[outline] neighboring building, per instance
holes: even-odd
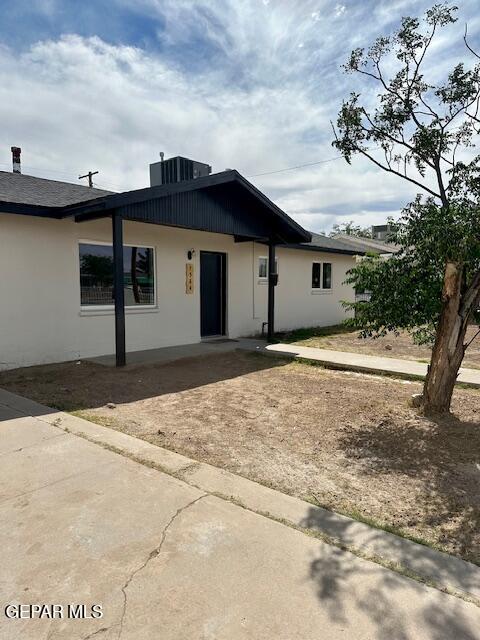
[[[352,248],[357,249],[362,253],[370,253],[384,256],[388,256],[396,253],[400,250],[400,246],[388,241],[386,238],[388,238],[388,225],[382,225],[377,227],[372,227],[372,238],[366,238],[348,234],[341,233],[333,235],[333,238]],[[383,230],[377,234],[374,230],[380,228]]]
[[[384,241],[388,242],[392,232],[392,226],[389,224],[382,225],[373,225],[371,228],[371,233],[372,239]]]
[[[366,238],[350,234],[340,233],[333,236],[336,240],[353,249],[357,249],[359,253],[357,257],[357,261],[362,259],[365,254],[376,254],[386,259],[399,252],[401,247],[388,240],[391,227],[387,224],[372,226],[372,238]],[[355,293],[355,302],[363,301],[368,302],[371,297],[370,291],[357,290]]]
[[[360,250],[335,239],[309,234],[238,173],[232,170],[210,175],[210,167],[178,157],[154,164],[151,171],[152,187],[119,194],[20,174],[19,157],[14,173],[0,171],[0,368],[9,368],[117,353],[117,364],[124,364],[125,352],[198,342],[216,336],[237,337],[294,328],[338,323],[346,316],[340,301],[353,299],[353,289],[343,284],[347,270],[353,266]],[[277,267],[278,287],[275,273],[269,274],[269,256]]]

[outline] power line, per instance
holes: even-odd
[[[279,173],[292,170],[303,168],[316,165],[328,163],[343,158],[343,156],[338,156],[327,159],[299,165],[284,168],[246,176],[248,178],[252,178],[257,177]]]
[[[275,170],[252,174],[245,176],[248,178],[252,178],[265,176],[300,169],[332,162],[344,158],[340,155],[334,157],[309,163],[287,167]],[[31,169],[43,172],[73,177],[73,174],[59,171],[29,166],[25,166],[26,169]],[[121,190],[121,187],[110,182],[110,186]],[[0,163],[0,166],[11,166],[6,163]],[[102,188],[106,188],[97,183],[96,186]],[[88,177],[86,175],[81,177]]]
[[[32,170],[40,172],[44,174],[49,174],[55,176],[63,176],[71,180],[75,178],[75,174],[56,170],[36,167],[29,165],[22,165],[22,169],[28,170]],[[124,187],[112,183],[106,182],[102,179],[102,180],[108,187],[94,183],[94,186],[105,189],[109,190],[112,188],[120,190]],[[0,167],[11,167],[11,163],[0,163]]]
[[[47,173],[66,176],[66,177],[73,178],[75,177],[75,174],[56,170],[41,168],[36,167],[28,165],[22,165],[22,169],[32,170],[39,171],[43,173]],[[11,163],[0,163],[0,166],[11,167]]]
[[[111,188],[121,191],[122,187],[115,185],[109,183],[101,184],[97,182],[94,182],[94,187],[103,190],[110,191],[113,189]]]
[[[245,176],[249,178],[264,176],[292,170],[308,167],[316,165],[323,164],[345,158],[342,154],[328,159],[313,162],[299,165],[293,166],[271,171]],[[379,150],[382,147],[376,147],[371,149],[371,151]]]

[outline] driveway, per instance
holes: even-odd
[[[1,600],[0,633],[1,639],[98,639],[253,640],[374,639],[405,640],[480,639],[480,611],[475,605],[409,579],[223,499],[205,493],[179,480],[42,421],[0,404],[0,488]],[[51,618],[31,619],[6,618],[5,606],[21,604],[63,605],[64,618]],[[68,604],[83,605],[91,616],[91,605],[102,605],[103,618],[66,619]],[[10,616],[19,608],[9,607]]]

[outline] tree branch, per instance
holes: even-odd
[[[414,184],[432,195],[433,197],[441,199],[441,195],[437,193],[428,187],[414,179],[395,170],[383,164],[378,161],[365,150],[359,147],[356,147],[355,150],[363,155],[379,167],[385,171],[396,175]]]
[[[414,147],[407,142],[402,135],[401,139],[396,138],[390,134],[385,130],[380,128],[374,123],[365,109],[362,110],[369,123],[371,127],[371,130],[367,129],[368,128],[362,126],[362,129],[367,133],[371,133],[371,131],[378,132],[379,136],[384,136],[396,144],[401,145],[407,148],[411,153],[416,155],[424,162],[433,169],[435,169],[435,165],[426,157],[422,154]]]
[[[459,314],[463,318],[467,318],[472,311],[472,307],[478,303],[478,299],[480,294],[480,270],[475,273],[475,274],[470,285],[464,295],[462,301],[461,310],[460,308]]]
[[[467,48],[473,55],[479,59],[480,59],[480,55],[468,44],[467,36],[468,26],[469,25],[465,24],[465,28],[464,37],[463,39],[465,44]]]
[[[478,336],[479,334],[480,336],[480,329],[478,329],[478,330],[474,335],[468,342],[465,346],[465,349],[467,349]]]

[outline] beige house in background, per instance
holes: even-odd
[[[3,369],[117,353],[117,364],[124,364],[127,352],[194,343],[220,337],[234,338],[310,326],[325,326],[340,322],[346,317],[341,301],[354,299],[354,290],[344,284],[346,272],[354,265],[358,250],[335,239],[309,234],[234,170],[211,175],[206,166],[180,157],[152,164],[150,188],[117,194],[83,186],[23,175],[18,171],[0,173],[0,360]]]
[[[367,253],[376,254],[383,257],[387,257],[399,252],[400,246],[388,241],[388,225],[374,225],[372,228],[372,238],[367,238],[361,237],[350,234],[342,233],[335,234],[333,237],[341,242],[345,245],[351,248],[356,249],[362,254]]]

